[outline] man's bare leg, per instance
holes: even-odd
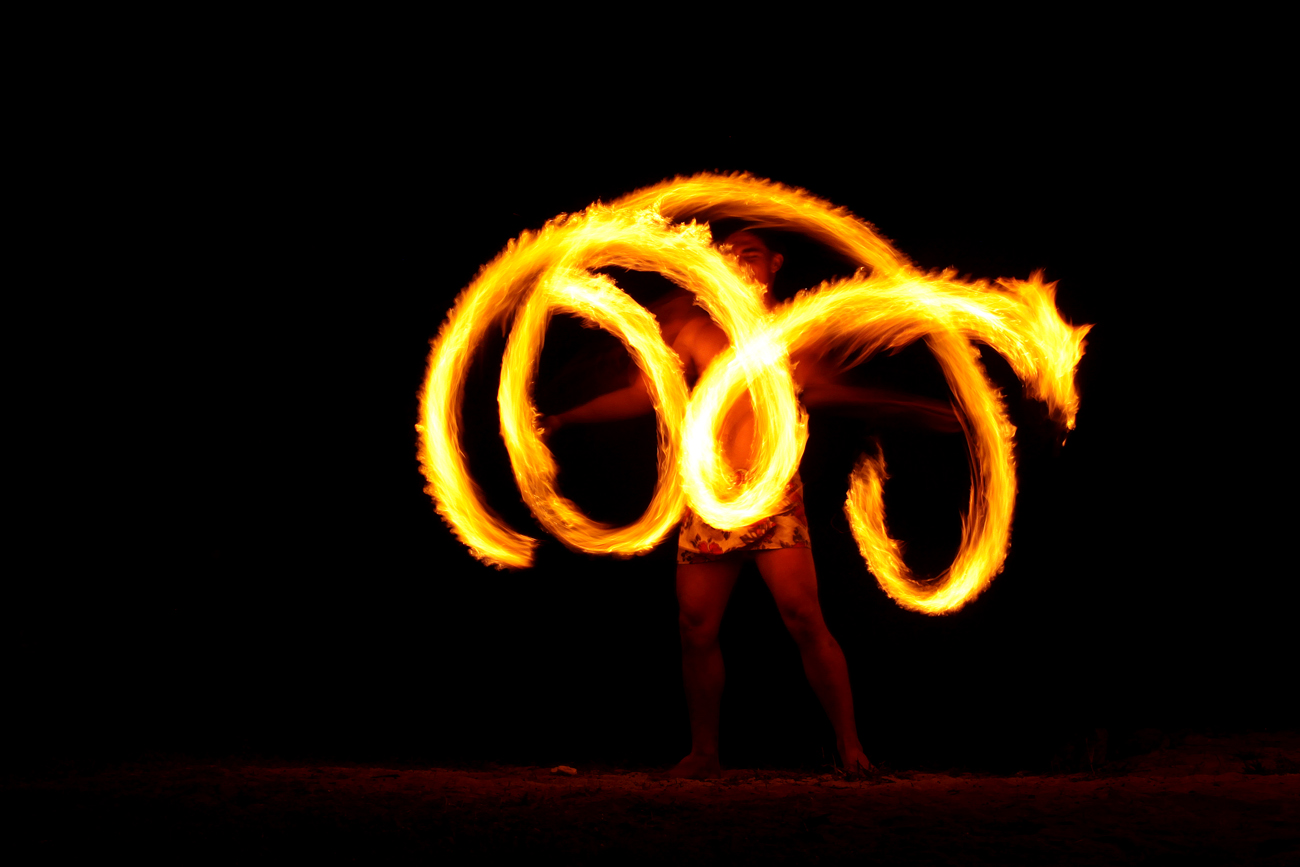
[[[721,561],[678,566],[676,583],[679,606],[679,628],[681,640],[683,677],[691,725],[692,751],[670,772],[670,776],[700,779],[720,776],[721,771],[718,755],[720,701],[725,679],[725,670],[718,640],[721,621],[741,567],[741,561],[733,559]]]
[[[844,653],[825,625],[818,597],[816,576],[811,550],[806,548],[789,548],[762,552],[755,557],[761,573],[775,600],[787,628],[799,647],[806,675],[829,717],[835,732],[838,751],[847,773],[856,774],[868,771],[870,763],[864,753],[857,734],[851,689]]]

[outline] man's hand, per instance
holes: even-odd
[[[538,418],[538,423],[543,443],[548,443],[553,434],[565,424],[559,415],[545,415]]]

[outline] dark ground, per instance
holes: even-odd
[[[961,772],[886,771],[863,781],[846,781],[832,773],[736,769],[717,782],[671,781],[646,770],[585,767],[572,776],[546,768],[490,765],[450,769],[367,764],[329,765],[227,759],[205,762],[170,759],[102,767],[65,765],[2,780],[7,849],[28,849],[43,863],[90,855],[141,862],[214,862],[480,863],[515,858],[561,857],[564,863],[751,863],[998,864],[1294,864],[1300,855],[1300,738],[1295,732],[1225,736],[1187,735],[1176,745],[1152,730],[1153,751],[1077,773],[1003,776]]]

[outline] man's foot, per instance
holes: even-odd
[[[851,779],[862,779],[870,775],[872,768],[871,764],[864,752],[859,748],[844,749],[841,753],[845,777]]]
[[[706,780],[704,779],[715,779],[721,777],[721,767],[717,755],[700,755],[690,754],[679,762],[667,775],[670,778]]]

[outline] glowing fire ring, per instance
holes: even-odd
[[[975,597],[1003,568],[1015,499],[1013,435],[999,395],[981,368],[972,339],[986,343],[1006,358],[1030,392],[1070,429],[1079,404],[1073,381],[1088,326],[1072,327],[1061,319],[1054,306],[1054,285],[1031,280],[964,283],[949,272],[924,275],[865,223],[806,193],[747,176],[701,176],[670,181],[572,216],[559,218],[511,243],[461,294],[433,345],[422,395],[420,462],[439,512],[475,555],[494,566],[529,567],[536,540],[514,531],[487,507],[470,476],[459,444],[460,408],[468,365],[487,328],[513,319],[498,397],[502,431],[523,498],[544,528],[575,550],[626,556],[650,550],[673,530],[687,501],[707,522],[721,528],[744,527],[775,511],[799,462],[806,439],[806,415],[799,406],[788,360],[790,353],[828,340],[851,340],[871,353],[926,339],[951,386],[972,454],[972,493],[959,551],[951,567],[931,583],[913,580],[884,524],[882,457],[864,458],[852,475],[846,509],[858,547],[884,590],[904,607],[928,613],[951,612]],[[659,420],[659,478],[649,507],[639,520],[621,529],[599,526],[556,491],[554,458],[540,438],[530,387],[549,317],[554,310],[579,316],[618,335],[647,377]],[[762,304],[762,290],[714,246],[706,225],[674,223],[687,215],[703,221],[730,218],[804,233],[870,271],[802,294],[770,314]],[[690,291],[727,335],[731,346],[714,361],[689,397],[678,358],[663,342],[654,318],[595,269],[608,266],[657,271]],[[747,391],[755,402],[755,463],[739,490],[715,435],[728,408]]]

